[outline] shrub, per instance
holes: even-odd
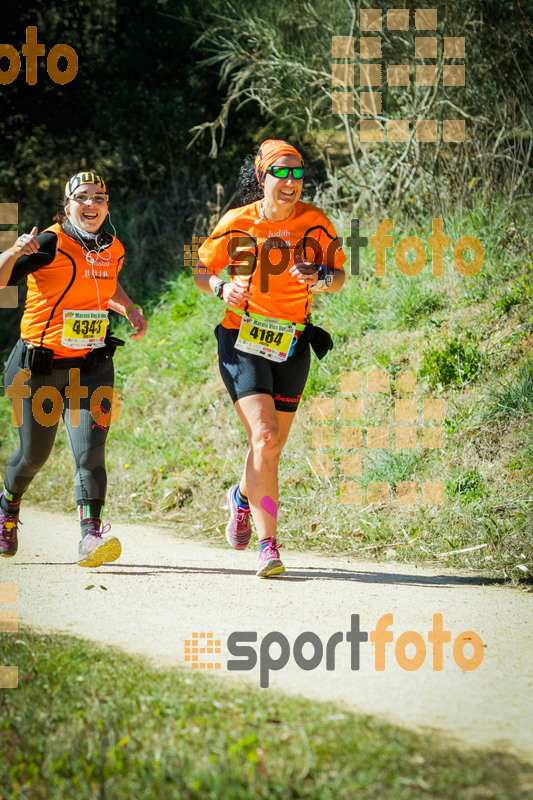
[[[485,357],[478,350],[476,337],[471,331],[467,331],[462,337],[459,333],[454,335],[446,334],[435,346],[426,348],[422,354],[422,364],[420,372],[422,377],[426,377],[432,387],[440,387],[460,388],[471,382],[481,369]]]
[[[479,498],[483,494],[484,484],[483,478],[474,468],[465,472],[449,485],[448,491],[452,495],[457,495],[466,503]]]

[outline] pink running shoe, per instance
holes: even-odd
[[[234,484],[228,491],[227,496],[227,501],[230,512],[230,518],[226,527],[226,538],[231,547],[237,550],[245,550],[250,542],[252,531],[250,520],[251,512],[249,508],[245,508],[238,506],[235,495],[238,484]]]
[[[111,526],[108,524],[99,531],[91,530],[83,537],[79,544],[79,557],[77,563],[78,566],[92,568],[101,566],[104,562],[111,562],[117,560],[121,554],[121,544],[117,537],[113,535],[109,536],[105,535],[109,532]]]
[[[17,530],[20,523],[18,515],[15,516],[7,515],[0,510],[0,555],[6,557],[11,557],[16,554],[18,547]]]
[[[279,549],[282,545],[276,543],[275,537],[271,537],[269,544],[259,555],[259,568],[256,574],[259,577],[265,578],[285,572],[285,567],[279,557]]]

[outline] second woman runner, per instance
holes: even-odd
[[[249,158],[241,172],[241,189],[244,205],[225,214],[200,249],[195,283],[202,291],[215,294],[227,305],[224,318],[216,330],[221,375],[246,432],[250,446],[241,479],[227,492],[230,516],[225,536],[234,549],[245,550],[251,537],[250,515],[257,529],[260,550],[257,577],[267,577],[282,573],[285,569],[279,555],[280,544],[276,540],[278,505],[278,466],[308,375],[310,364],[309,341],[320,358],[332,347],[330,335],[310,323],[311,302],[315,292],[338,292],[343,286],[345,257],[333,225],[318,207],[300,201],[304,174],[303,160],[297,149],[284,140],[268,140],[262,143],[255,158]],[[218,275],[226,267],[230,267],[230,281],[222,281]]]
[[[95,567],[117,559],[121,552],[120,541],[101,522],[106,493],[105,445],[112,417],[110,399],[114,385],[113,352],[118,342],[108,333],[108,309],[127,317],[135,331],[130,338],[138,340],[144,337],[148,324],[139,305],[134,304],[117,281],[124,257],[123,245],[102,227],[109,212],[106,184],[101,176],[90,170],[74,174],[65,185],[63,212],[55,218],[59,221],[39,234],[36,227],[30,233],[19,236],[14,246],[0,255],[0,286],[13,285],[27,277],[28,292],[20,337],[6,364],[5,383],[17,417],[15,394],[21,395],[18,425],[20,445],[7,464],[3,490],[0,494],[0,556],[12,557],[17,553],[20,503],[32,480],[48,459],[57,433],[59,417],[63,417],[75,465],[75,491],[81,530],[77,564],[83,567]],[[79,402],[77,412],[70,405],[76,396]]]

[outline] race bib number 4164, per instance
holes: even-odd
[[[253,319],[244,313],[242,319],[238,338],[234,347],[245,352],[252,353],[277,362],[282,362],[287,359],[296,328],[295,324],[281,324],[277,320],[267,318],[260,320]]]

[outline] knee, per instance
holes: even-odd
[[[26,454],[18,461],[17,468],[20,472],[26,476],[30,476],[34,477],[44,466],[49,456],[49,453],[37,455],[33,454]]]
[[[93,473],[96,469],[105,468],[105,445],[98,445],[73,454],[77,469]]]
[[[259,425],[257,429],[253,431],[252,436],[251,446],[254,453],[265,459],[273,460],[279,458],[281,451],[281,443],[278,429],[266,425]]]

